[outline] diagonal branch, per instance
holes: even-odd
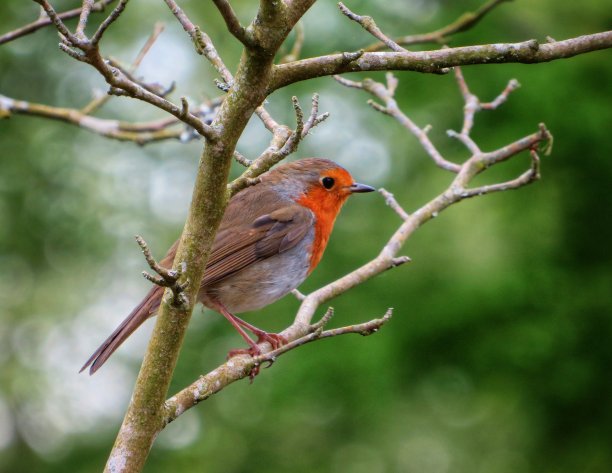
[[[99,43],[107,29],[116,21],[124,10],[129,0],[119,0],[119,2],[117,5],[109,15],[100,25],[94,34],[91,39],[91,43],[94,47]]]
[[[185,12],[176,4],[175,0],[164,0],[183,28],[190,36],[194,44],[197,53],[206,57],[219,73],[223,79],[227,84],[231,84],[233,79],[231,74],[223,62],[209,36],[205,33],[189,19]]]
[[[129,73],[132,74],[136,72],[142,61],[165,28],[162,23],[157,22],[154,27],[153,31],[139,52],[129,68]],[[89,104],[88,104],[80,110],[84,114],[89,115],[104,105],[112,96],[109,94],[105,94],[91,100]],[[167,95],[172,91],[172,86],[171,88],[159,94],[165,97]]]
[[[247,32],[246,28],[242,26],[228,0],[213,0],[214,3],[219,11],[225,22],[229,32],[241,42],[245,46],[249,47],[253,43],[252,38]]]
[[[391,73],[387,73],[387,86],[369,79],[359,82],[349,81],[339,76],[333,76],[339,83],[345,86],[364,90],[382,101],[384,106],[372,101],[368,101],[368,104],[379,111],[393,117],[412,133],[419,141],[421,145],[437,166],[446,170],[457,173],[461,169],[460,165],[450,162],[443,157],[429,138],[428,133],[431,127],[420,128],[408,117],[400,110],[394,98],[394,93],[397,85],[397,81]]]
[[[404,36],[394,39],[395,43],[406,46],[419,44],[432,43],[446,43],[449,37],[455,34],[469,30],[482,20],[484,16],[501,4],[513,0],[490,0],[473,12],[466,12],[449,25],[429,33]],[[365,48],[365,51],[371,52],[383,50],[387,45],[383,42],[379,42]]]
[[[339,2],[338,6],[341,12],[350,19],[358,23],[373,36],[378,39],[388,48],[397,52],[407,51],[394,41],[385,35],[378,27],[372,17],[358,15],[354,13],[341,2]]]
[[[51,19],[47,16],[43,16],[35,21],[0,36],[0,45],[4,44],[34,32],[53,23]],[[62,20],[66,20],[74,18],[81,15],[82,8],[77,8],[59,13],[56,15]],[[116,0],[98,0],[91,5],[91,12],[100,12],[104,11],[105,7]]]

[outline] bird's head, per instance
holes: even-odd
[[[285,195],[295,201],[309,208],[318,216],[324,215],[334,219],[347,198],[354,193],[361,193],[375,191],[373,187],[363,184],[356,183],[350,173],[341,166],[328,159],[316,158],[306,158],[296,161],[280,165],[267,173],[266,179],[274,182],[276,188]]]

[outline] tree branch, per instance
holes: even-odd
[[[397,52],[402,52],[406,51],[405,49],[384,34],[377,26],[373,18],[369,16],[361,16],[354,13],[341,2],[339,1],[338,6],[341,12],[350,19],[358,23],[373,36],[378,39],[388,48]]]
[[[0,36],[0,45],[4,44],[34,32],[53,23],[51,19],[47,16],[46,16],[12,31],[6,33]],[[71,9],[57,14],[58,18],[65,20],[74,18],[81,15],[82,8]],[[91,5],[90,12],[100,12],[104,11],[105,7],[116,0],[99,0]]]
[[[420,128],[400,110],[394,98],[394,93],[397,85],[397,81],[391,73],[387,73],[387,87],[368,78],[362,82],[357,82],[349,81],[339,76],[333,76],[339,83],[348,87],[362,89],[383,101],[386,106],[381,106],[374,102],[368,100],[368,104],[377,110],[391,116],[397,120],[415,136],[416,136],[422,146],[433,160],[437,166],[443,169],[454,172],[459,172],[460,166],[445,159],[439,152],[428,136],[430,127]]]
[[[246,170],[236,179],[228,185],[228,190],[230,197],[247,186],[256,183],[255,179],[260,175],[268,170],[273,166],[281,161],[290,154],[296,151],[302,139],[307,136],[311,129],[324,121],[329,116],[328,112],[318,116],[318,94],[314,94],[312,98],[312,107],[308,120],[304,123],[303,116],[303,112],[297,98],[293,96],[292,101],[296,116],[296,129],[292,132],[288,127],[279,125],[275,122],[269,127],[273,127],[273,136],[269,147],[256,159],[251,162]],[[273,120],[268,115],[266,119]]]
[[[14,114],[42,117],[67,123],[99,135],[120,141],[129,141],[141,145],[167,140],[180,140],[186,142],[192,138],[192,134],[183,128],[175,128],[181,122],[174,117],[164,118],[147,122],[128,122],[119,120],[98,118],[88,114],[88,110],[81,110],[52,106],[19,100],[0,95],[0,118],[7,118]],[[195,113],[199,115],[212,115],[218,107],[221,99],[214,99],[210,102],[201,104]]]
[[[201,135],[208,140],[214,140],[217,136],[216,130],[206,124],[198,117],[191,113],[184,114],[182,108],[174,104],[155,92],[134,81],[127,72],[116,66],[111,64],[101,56],[98,46],[99,41],[106,30],[122,13],[128,0],[122,0],[102,23],[91,39],[82,39],[71,33],[47,0],[34,0],[42,6],[53,21],[57,29],[64,37],[64,42],[60,43],[60,48],[76,59],[89,64],[97,69],[111,87],[110,93],[124,95],[144,101],[169,113],[193,128]],[[80,50],[82,54],[76,53],[72,48]]]
[[[363,336],[367,336],[377,332],[385,324],[389,321],[392,315],[392,309],[388,309],[382,318],[374,319],[364,323],[331,329],[323,331],[323,328],[334,314],[331,308],[318,323],[309,326],[307,334],[288,343],[274,350],[253,358],[246,356],[235,357],[215,370],[202,377],[167,400],[165,404],[164,427],[178,417],[184,412],[218,392],[231,383],[248,376],[252,370],[265,363],[273,363],[280,356],[294,349],[314,341],[349,334],[359,334]]]
[[[416,52],[365,52],[355,59],[347,62],[346,53],[333,54],[301,60],[275,66],[270,87],[270,92],[296,82],[313,78],[350,72],[393,70],[405,70],[426,73],[445,73],[449,67],[468,65],[495,63],[537,63],[572,57],[576,55],[612,47],[612,31],[608,31],[554,42],[539,44],[535,39],[519,43],[506,43],[471,46]]]
[[[243,45],[248,47],[252,45],[252,38],[247,33],[245,28],[240,23],[232,7],[228,0],[213,0],[214,3],[219,11],[225,22],[229,32],[240,41]]]
[[[300,294],[301,305],[291,325],[280,334],[289,341],[288,345],[275,350],[267,343],[259,345],[263,355],[253,358],[246,356],[237,356],[218,367],[166,401],[164,418],[166,423],[171,422],[188,409],[218,392],[228,385],[247,376],[262,363],[274,361],[278,356],[303,344],[323,338],[317,333],[327,334],[355,333],[364,326],[360,325],[321,332],[322,327],[311,322],[318,307],[333,298],[359,285],[382,272],[410,261],[407,256],[397,256],[405,242],[420,226],[437,216],[448,207],[465,199],[499,191],[519,188],[532,182],[538,178],[539,161],[535,148],[538,144],[551,140],[550,134],[542,124],[539,131],[492,152],[475,154],[460,165],[456,176],[447,189],[410,215],[398,204],[393,195],[384,189],[379,190],[387,204],[398,214],[402,222],[376,257],[359,268],[331,283],[305,296]],[[476,175],[490,167],[526,150],[531,150],[532,164],[529,170],[515,180],[469,189],[469,184]],[[369,79],[364,80],[370,85],[352,82],[351,86],[363,89],[384,100],[385,108],[389,108],[398,81],[388,76],[386,87]],[[377,330],[382,318],[364,325]],[[329,310],[323,318],[324,323],[331,315]],[[408,131],[414,132],[411,127],[407,127]],[[384,94],[379,92],[383,89],[387,90]]]
[[[221,76],[226,83],[230,86],[233,79],[231,74],[223,62],[209,36],[205,33],[189,19],[185,12],[178,6],[174,0],[164,0],[183,28],[190,36],[194,44],[197,53],[205,56]]]

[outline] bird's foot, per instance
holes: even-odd
[[[229,351],[227,357],[228,360],[236,356],[243,355],[247,355],[254,357],[262,355],[261,349],[259,348],[258,344],[266,342],[270,344],[273,350],[274,350],[288,343],[288,340],[283,336],[279,334],[266,332],[261,330],[258,330],[253,333],[257,336],[257,345],[254,343],[249,349],[234,349]],[[252,369],[249,375],[251,384],[260,371],[260,365],[256,364]],[[275,360],[271,359],[272,360],[267,360],[268,364],[265,368],[269,368]]]
[[[279,334],[274,333],[270,333],[263,331],[257,331],[252,333],[257,337],[257,344],[266,342],[270,344],[273,350],[275,350],[284,345],[288,343],[288,340],[283,336]]]

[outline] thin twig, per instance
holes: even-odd
[[[456,173],[460,171],[460,166],[445,159],[437,149],[427,134],[428,128],[421,128],[418,126],[400,110],[393,96],[397,85],[396,80],[390,71],[387,75],[387,87],[370,79],[359,82],[349,81],[338,76],[333,76],[340,84],[354,88],[362,89],[384,102],[384,106],[370,100],[368,104],[377,110],[393,117],[412,133],[418,140],[427,153],[432,159],[436,165],[443,169]]]
[[[473,127],[475,114],[481,110],[494,110],[506,101],[510,93],[519,87],[519,83],[514,79],[510,80],[508,84],[505,88],[492,102],[486,103],[482,103],[478,97],[470,91],[460,67],[454,67],[455,77],[464,101],[464,118],[462,128],[460,133],[450,130],[447,131],[448,136],[455,138],[462,142],[471,153],[475,154],[481,152],[478,146],[469,135]]]
[[[511,79],[508,83],[506,87],[493,101],[483,103],[482,101],[480,104],[481,109],[488,110],[494,110],[504,103],[508,98],[509,94],[520,87],[520,83],[515,79]]]
[[[177,19],[183,28],[190,36],[194,44],[197,53],[206,57],[219,73],[223,79],[227,84],[231,84],[233,80],[232,76],[219,55],[210,37],[191,21],[185,12],[177,4],[175,0],[164,0],[166,4]]]
[[[235,13],[228,0],[212,0],[218,9],[222,16],[230,33],[246,46],[250,46],[252,42],[251,38],[247,34],[246,30],[240,23]]]
[[[405,221],[409,218],[409,214],[403,209],[397,201],[392,193],[381,187],[378,191],[385,199],[386,204],[391,208],[399,215],[401,219]]]
[[[182,133],[181,129],[170,129],[180,123],[175,117],[165,118],[148,122],[133,123],[111,119],[104,119],[91,116],[81,110],[52,106],[19,100],[0,95],[0,116],[8,116],[14,114],[37,116],[60,121],[71,124],[100,135],[121,141],[131,141],[140,145],[170,139],[180,139]]]
[[[286,126],[278,124],[263,107],[258,108],[257,112],[266,126],[273,134],[270,145],[259,157],[252,161],[244,173],[228,185],[229,194],[233,195],[249,184],[250,180],[259,176],[290,154],[296,151],[302,139],[316,126],[325,120],[330,114],[318,115],[318,94],[314,94],[312,100],[312,109],[308,119],[304,124],[304,115],[297,97],[293,97],[292,101],[296,117],[296,129],[292,131]]]
[[[298,347],[317,340],[348,334],[359,334],[363,336],[367,336],[377,332],[386,323],[391,319],[393,312],[392,308],[388,309],[382,318],[373,319],[364,323],[336,328],[323,331],[323,327],[327,324],[335,312],[330,308],[319,322],[310,327],[311,333],[299,338],[268,352],[253,358],[252,361],[255,366],[268,362],[273,362],[281,355]]]
[[[467,12],[463,14],[450,24],[442,28],[429,33],[404,36],[394,39],[395,43],[406,46],[418,44],[435,43],[443,43],[448,42],[448,38],[455,34],[469,30],[473,27],[487,14],[499,5],[510,0],[489,0],[474,12]],[[387,46],[384,42],[379,42],[365,48],[367,52],[379,51],[383,49]]]
[[[119,17],[125,8],[129,0],[119,0],[118,4],[108,16],[100,25],[92,37],[91,40],[92,45],[96,46],[101,40],[103,35],[110,25],[116,21]]]
[[[0,45],[4,44],[34,32],[53,23],[51,19],[46,15],[41,15],[37,20],[0,36]],[[66,20],[74,18],[81,14],[82,8],[77,8],[70,10],[56,14],[62,20]],[[108,4],[109,4],[116,0],[100,0],[92,4],[91,12],[102,12]]]
[[[135,59],[132,63],[131,72],[135,72],[140,65],[142,61],[158,38],[160,34],[164,31],[164,24],[161,22],[155,22],[154,28],[152,32],[144,44],[141,48]]]
[[[349,9],[341,2],[339,2],[338,6],[341,12],[350,19],[358,23],[373,36],[379,40],[390,49],[397,52],[407,51],[394,41],[384,34],[376,24],[373,18],[369,16],[363,16],[356,14]]]
[[[89,17],[93,7],[93,0],[83,0],[83,4],[76,30],[75,35],[81,39],[85,39],[86,37],[84,33]]]
[[[275,361],[277,357],[289,351],[312,341],[348,334],[359,334],[365,336],[375,333],[385,324],[389,321],[392,315],[392,309],[388,309],[382,318],[374,319],[364,323],[323,331],[319,329],[311,332],[298,339],[280,347],[277,351],[266,353],[258,357],[240,356],[232,358],[223,365],[205,375],[167,400],[164,406],[164,413],[163,426],[173,421],[184,412],[218,392],[228,385],[238,380],[249,376],[252,370],[264,363]],[[327,322],[334,311],[328,311],[321,321]]]
[[[158,286],[170,288],[173,294],[174,299],[173,303],[179,307],[188,303],[187,297],[184,292],[189,285],[189,279],[182,283],[177,282],[186,270],[186,263],[181,263],[178,269],[167,269],[160,265],[153,257],[147,244],[141,236],[136,235],[135,238],[142,251],[147,262],[150,267],[158,276],[151,275],[145,271],[141,272],[145,278]]]
[[[71,33],[57,13],[47,0],[33,0],[37,3],[42,7],[61,35],[65,37],[67,41],[74,45],[82,45],[81,40]]]
[[[303,301],[306,297],[307,296],[297,289],[295,289],[291,291],[291,294],[295,297],[300,301]]]
[[[311,129],[315,127],[324,121],[330,116],[329,112],[326,112],[321,115],[318,115],[319,105],[319,94],[315,93],[312,98],[311,105],[311,112],[308,119],[303,127],[302,134],[302,138],[307,136]]]
[[[157,22],[154,27],[153,31],[138,53],[129,70],[131,74],[135,73],[142,61],[164,29],[163,23]],[[95,98],[89,103],[81,109],[82,113],[87,115],[91,114],[105,104],[112,97],[108,93]],[[163,91],[166,92],[159,95],[165,96],[170,91]]]
[[[240,164],[247,168],[252,165],[252,161],[246,158],[246,157],[236,150],[234,152],[234,159]]]

